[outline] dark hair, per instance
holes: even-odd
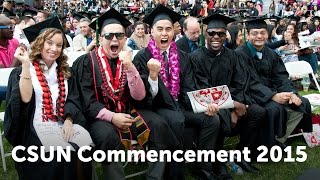
[[[292,34],[292,38],[295,44],[299,44],[298,31],[298,29],[296,25],[294,24],[288,24],[285,29],[286,30],[282,32],[284,33],[282,34],[284,38],[284,34],[287,30],[288,26],[293,26],[294,30],[294,33]]]
[[[138,25],[142,25],[145,26],[143,22],[139,21],[136,21],[133,26],[134,30]]]
[[[227,29],[230,35],[230,39],[231,38],[227,45],[228,48],[231,49],[236,49],[238,45],[237,44],[236,42],[240,29],[237,25],[231,25],[227,27]]]
[[[273,25],[268,24],[267,27],[268,37],[267,41],[270,42],[272,42],[272,31],[274,30],[275,26]]]

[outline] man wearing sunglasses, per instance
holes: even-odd
[[[8,68],[13,66],[14,58],[14,54],[19,44],[18,40],[13,38],[13,35],[14,27],[11,21],[8,17],[0,15],[0,68]],[[0,85],[0,104],[1,106],[1,101],[5,99],[6,95],[6,87],[1,87]]]
[[[13,34],[15,26],[12,23],[10,19],[5,16],[0,16],[0,68],[6,68],[11,67],[14,59],[14,54],[19,44],[18,40],[14,38],[13,39]]]
[[[100,33],[99,41],[100,45],[88,53],[80,57],[74,62],[73,67],[77,80],[83,107],[83,113],[88,121],[89,131],[97,149],[105,151],[107,154],[109,150],[122,150],[125,148],[130,148],[128,140],[134,140],[138,142],[142,150],[148,142],[148,149],[157,150],[166,149],[166,145],[173,137],[168,124],[158,115],[147,109],[137,109],[139,104],[141,105],[146,93],[145,87],[140,75],[136,68],[132,62],[132,53],[123,49],[126,41],[125,30],[131,23],[116,10],[112,8],[89,25],[93,29]],[[108,162],[104,161],[102,165],[103,172],[105,179],[125,179],[124,169],[121,162]],[[158,166],[149,167],[148,175],[158,171]],[[131,113],[134,107],[137,113]],[[147,141],[141,141],[142,138]]]
[[[222,150],[225,136],[231,136],[240,133],[240,142],[237,146],[237,150],[243,150],[244,147],[248,147],[251,151],[253,153],[258,146],[258,133],[261,128],[265,114],[265,109],[251,102],[251,97],[245,94],[246,83],[248,75],[242,65],[241,60],[234,51],[223,46],[226,39],[226,25],[236,20],[219,14],[213,14],[203,20],[203,24],[207,24],[206,39],[206,47],[201,48],[191,53],[190,57],[194,70],[196,82],[198,89],[202,89],[216,86],[227,85],[230,90],[234,103],[234,109],[229,109],[219,110],[218,116],[219,115],[221,122],[221,130],[217,140],[217,150]],[[225,164],[217,162],[215,166],[216,173],[223,179],[232,179],[226,168]],[[238,164],[247,172],[257,173],[260,171],[250,164],[243,161]]]

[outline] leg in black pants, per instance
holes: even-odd
[[[154,112],[150,110],[137,110],[137,111],[143,118],[149,127],[150,129],[150,133],[148,141],[148,149],[151,150],[155,150],[159,152],[159,150],[173,150],[178,148],[177,145],[179,142],[175,134],[171,129],[166,120],[162,117]],[[147,179],[159,180],[163,179],[166,163],[167,162],[152,162],[154,163],[149,162],[148,165]]]
[[[220,126],[220,121],[218,116],[217,115],[213,116],[208,116],[203,113],[196,114],[191,111],[184,111],[186,128],[187,127],[194,127],[198,133],[197,134],[197,150],[213,150],[215,147],[217,137],[219,132]],[[212,177],[212,163],[210,162],[200,162],[196,164],[196,168],[195,173],[199,176],[205,179],[210,179],[210,174]]]
[[[239,125],[240,129],[239,128],[240,134],[240,142],[238,145],[237,149],[241,150],[245,147],[248,147],[250,151],[251,149],[251,154],[256,152],[258,145],[261,145],[259,137],[259,132],[260,134],[261,129],[265,123],[266,110],[262,107],[256,104],[251,104],[247,109],[247,115],[244,117],[240,119]]]
[[[179,110],[175,110],[175,111],[167,109],[157,109],[155,112],[161,116],[167,122],[171,129],[173,131],[179,142],[177,145],[177,149],[181,149],[182,151],[183,145],[183,136],[184,128],[185,118],[181,111]],[[169,163],[166,166],[166,170],[164,179],[177,180],[183,180],[184,178],[184,174],[183,170],[184,162],[180,163],[174,161]]]

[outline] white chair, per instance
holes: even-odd
[[[68,61],[69,66],[72,67],[72,65],[77,58],[86,53],[85,51],[80,51],[76,52],[69,52],[65,53],[68,57],[69,58]]]
[[[314,74],[311,66],[308,62],[304,61],[297,61],[295,62],[291,62],[285,63],[285,65],[286,69],[290,76],[298,76],[307,75],[311,74],[319,92],[320,92],[320,88],[318,83]]]
[[[15,68],[0,68],[0,86],[2,86],[6,87],[8,83],[9,78],[11,71]]]
[[[5,173],[7,169],[6,167],[6,163],[5,158],[11,156],[11,153],[5,153],[4,150],[4,146],[2,138],[4,132],[2,132],[1,128],[0,131],[0,151],[2,163],[4,171]],[[0,122],[3,122],[4,120],[4,112],[0,112]]]

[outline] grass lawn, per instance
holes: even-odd
[[[259,175],[254,175],[250,174],[238,175],[233,174],[234,180],[249,180],[253,179],[258,180],[290,180],[295,179],[305,170],[309,168],[320,168],[320,146],[313,148],[309,148],[305,142],[302,136],[298,137],[295,137],[288,140],[287,144],[292,146],[292,150],[293,158],[295,158],[295,152],[296,146],[306,146],[307,159],[305,162],[301,163],[298,162],[284,163],[282,158],[282,162],[275,163],[271,162],[265,163],[254,163],[263,172]],[[0,167],[0,180],[13,180],[18,179],[16,171],[15,172],[14,162],[11,157],[6,157],[7,167],[7,171],[8,172],[4,173],[1,160]],[[136,173],[134,172],[145,170],[147,166],[144,164],[139,164],[137,165],[133,164],[129,164],[125,169],[127,174]],[[195,179],[189,173],[191,168],[190,164],[187,164],[186,177],[187,180]],[[97,163],[96,166],[98,176],[102,179],[102,172],[100,164]],[[12,149],[12,148],[4,138],[4,144],[6,153]],[[143,175],[129,179],[141,180],[139,179],[145,179]],[[236,140],[234,138],[230,138],[226,144],[231,143]],[[0,112],[4,110],[4,104],[3,102],[0,108]],[[1,122],[0,127],[3,131],[3,125]],[[320,114],[320,109],[317,109],[317,114]],[[315,177],[315,179],[320,179],[320,177]]]

